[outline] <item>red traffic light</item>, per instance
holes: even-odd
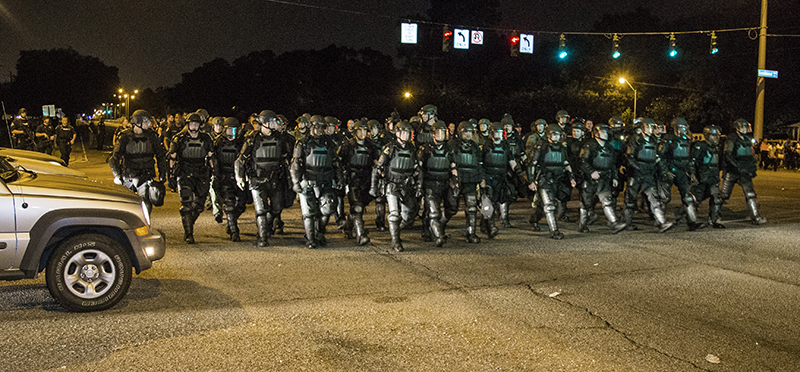
[[[511,38],[511,42],[512,44],[517,45],[519,43],[520,39],[520,37],[518,36],[514,36],[512,37]]]
[[[452,36],[453,34],[453,32],[451,31],[446,31],[443,36],[448,38]]]

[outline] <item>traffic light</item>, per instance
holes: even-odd
[[[443,28],[442,49],[443,52],[449,52],[453,44],[453,30],[452,32],[446,24]]]
[[[668,55],[673,58],[677,57],[678,55],[678,51],[676,47],[676,41],[674,33],[671,33],[669,37],[670,39],[670,45]]]
[[[560,38],[559,44],[558,55],[559,59],[564,59],[568,56],[568,52],[566,48],[566,42],[565,35],[561,33]]]
[[[711,55],[718,53],[717,42],[717,36],[714,34],[716,33],[712,31],[711,33],[710,52]]]
[[[513,30],[510,40],[510,55],[513,57],[517,57],[519,53],[519,49],[520,37],[518,32],[514,31]]]
[[[617,59],[621,56],[621,54],[619,50],[619,37],[617,34],[613,34],[613,43],[612,54],[612,58]]]

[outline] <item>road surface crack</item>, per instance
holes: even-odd
[[[570,302],[561,297],[551,297],[541,293],[537,293],[533,287],[529,285],[528,288],[531,292],[538,296],[545,296],[550,299],[563,303],[575,308],[580,309],[592,317],[601,321],[606,326],[602,327],[588,327],[586,328],[599,329],[610,329],[638,348],[648,349],[662,355],[675,360],[689,364],[699,370],[711,371],[691,361],[683,359],[648,345],[640,343],[634,339],[625,332],[617,328],[610,322],[587,307],[581,306]]]

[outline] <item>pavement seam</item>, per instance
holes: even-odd
[[[590,316],[600,320],[605,324],[605,327],[589,327],[586,329],[609,329],[620,335],[626,340],[637,347],[651,350],[657,353],[672,359],[689,364],[697,369],[705,371],[712,371],[698,365],[691,361],[682,359],[678,357],[671,355],[656,348],[645,344],[640,343],[623,331],[615,327],[606,319],[592,311],[587,307],[580,306],[558,297],[552,297],[536,292],[533,287],[529,285],[528,288],[534,295],[547,298],[570,306],[582,310]]]

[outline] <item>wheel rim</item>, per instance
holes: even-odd
[[[83,250],[70,257],[63,275],[65,284],[69,291],[74,295],[83,299],[93,299],[101,296],[111,289],[115,280],[117,275],[115,266],[110,256],[99,250]]]

